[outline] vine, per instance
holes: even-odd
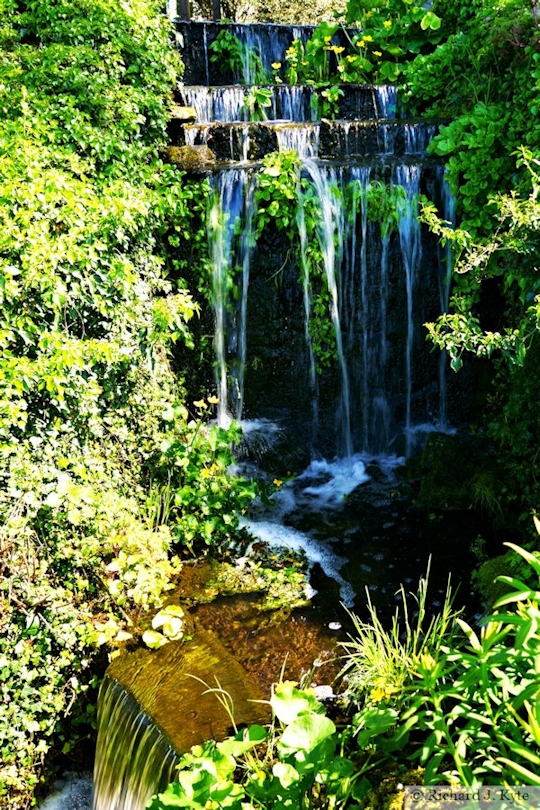
[[[256,238],[259,239],[267,228],[275,228],[285,234],[291,246],[292,255],[299,270],[299,280],[305,292],[305,299],[309,314],[308,326],[311,346],[319,371],[330,366],[336,357],[336,338],[332,321],[329,315],[332,301],[325,269],[323,252],[318,236],[322,216],[320,200],[312,182],[302,172],[301,162],[296,152],[292,151],[271,153],[264,158],[258,177],[256,196]],[[406,190],[401,186],[375,181],[368,184],[365,190],[359,188],[358,181],[353,180],[342,188],[334,184],[329,191],[336,202],[348,212],[350,227],[354,227],[359,212],[365,205],[369,222],[379,222],[382,238],[388,237],[397,227],[406,198]],[[339,235],[334,232],[334,247],[338,249]],[[272,278],[279,279],[284,271],[283,266]]]

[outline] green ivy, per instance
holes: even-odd
[[[188,181],[182,171],[161,161],[174,85],[182,68],[160,5],[151,1],[57,0],[18,3],[2,0],[0,30],[0,504],[2,559],[0,570],[0,663],[4,712],[0,720],[0,803],[15,810],[29,807],[52,752],[70,751],[92,722],[93,688],[110,652],[134,634],[142,613],[160,606],[181,566],[180,555],[213,547],[223,551],[237,535],[238,517],[255,492],[251,485],[228,474],[230,435],[203,424],[210,412],[187,404],[182,374],[172,372],[171,356],[176,344],[179,357],[194,350],[195,339],[190,328],[200,311],[195,297],[203,283],[207,184]]]
[[[238,81],[242,84],[248,83],[255,85],[267,83],[269,78],[268,73],[263,65],[260,55],[252,48],[225,27],[220,29],[217,35],[209,45],[210,60],[217,65],[221,72],[227,71],[238,77]]]

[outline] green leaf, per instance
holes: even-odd
[[[146,630],[142,636],[142,640],[144,644],[151,649],[158,649],[168,643],[168,639],[160,633],[154,630]]]
[[[294,784],[298,784],[300,781],[300,776],[297,770],[292,765],[278,761],[272,768],[272,772],[285,790],[289,789]]]
[[[429,29],[436,30],[440,28],[442,22],[440,17],[431,11],[427,11],[420,24],[423,31]]]
[[[540,786],[540,776],[537,772],[533,772],[524,766],[505,757],[498,757],[497,761],[506,764],[509,769],[519,776],[519,778],[523,780],[522,784],[527,784],[536,786]]]
[[[225,755],[237,757],[256,746],[267,738],[268,734],[266,730],[260,725],[255,724],[247,728],[242,729],[236,734],[234,738],[229,738],[217,744],[217,749]]]
[[[301,712],[310,711],[318,713],[324,713],[324,707],[317,699],[312,691],[304,690],[298,688],[295,682],[290,681],[286,681],[277,684],[273,693],[270,699],[270,704],[273,711],[276,716],[282,723],[287,725],[293,721]]]
[[[309,752],[328,739],[335,733],[336,729],[334,723],[326,716],[309,712],[298,716],[284,731],[278,744],[280,748],[284,748],[296,751],[302,751]]]

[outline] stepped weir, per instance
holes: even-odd
[[[250,121],[247,97],[254,79],[247,64],[241,72],[219,71],[208,50],[223,26],[214,23],[177,21],[176,28],[186,67],[183,84],[178,88],[178,103],[195,109],[197,120],[174,130],[175,145],[209,146],[217,159],[209,175],[212,188],[212,210],[209,217],[209,248],[213,266],[213,299],[217,385],[221,423],[246,417],[279,424],[280,433],[304,448],[307,455],[350,459],[346,479],[362,482],[368,478],[355,453],[408,455],[416,430],[427,423],[444,428],[450,412],[444,366],[426,343],[421,324],[436,317],[448,302],[449,260],[417,220],[420,193],[435,202],[444,218],[452,219],[451,200],[444,186],[442,167],[425,156],[426,147],[438,124],[407,120],[394,86],[344,86],[333,121],[318,116],[314,87],[267,85],[266,121]],[[115,664],[102,694],[93,810],[143,810],[146,800],[168,780],[177,755],[198,740],[173,740],[162,718],[172,711],[179,715],[190,710],[190,695],[172,679],[166,688],[180,696],[165,711],[137,690],[137,674],[122,675]],[[273,229],[254,239],[257,179],[261,161],[269,152],[295,150],[300,159],[295,238],[300,248],[300,265]],[[310,27],[229,24],[228,30],[257,52],[269,74],[271,62],[280,62],[293,39],[308,39]],[[314,339],[314,282],[303,259],[311,242],[321,256],[331,355],[321,369]],[[395,197],[397,214],[391,229],[369,214],[370,189],[377,184]],[[316,223],[306,227],[307,200],[316,197],[319,215]],[[317,498],[321,490],[313,486],[304,490]],[[110,739],[112,724],[120,735]],[[348,588],[343,578],[335,576],[341,587]],[[212,736],[226,733],[217,725]],[[122,722],[112,719],[120,711]]]

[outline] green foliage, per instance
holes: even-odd
[[[424,50],[431,50],[440,39],[441,18],[421,5],[403,0],[369,0],[369,2],[349,0],[344,13],[335,15],[339,22],[324,21],[318,25],[310,39],[305,44],[300,40],[295,40],[285,55],[288,63],[286,78],[289,83],[309,83],[318,86],[328,83],[394,83],[399,80],[408,61]],[[337,44],[332,41],[341,27],[342,43]]]
[[[364,622],[352,615],[355,631],[353,637],[342,645],[346,652],[346,663],[341,673],[347,681],[347,694],[358,703],[367,694],[369,704],[374,705],[391,698],[393,703],[399,703],[403,696],[407,685],[411,683],[411,675],[422,655],[428,650],[432,652],[451,638],[452,625],[459,612],[452,609],[452,596],[448,586],[442,611],[429,619],[427,602],[429,571],[425,577],[420,579],[417,594],[413,597],[414,605],[409,606],[403,585],[399,592],[401,606],[396,609],[390,629],[386,631],[368,595],[369,622]]]
[[[339,730],[309,689],[301,689],[291,682],[278,683],[269,701],[274,719],[268,727],[252,726],[219,743],[212,741],[196,747],[180,761],[178,780],[149,802],[150,810],[171,807],[207,807],[211,804],[233,808],[336,808],[357,805],[371,788],[365,774],[376,764],[397,756],[420,761],[426,784],[495,785],[539,784],[540,746],[539,618],[540,590],[511,576],[500,577],[508,590],[477,632],[452,610],[449,590],[441,614],[427,619],[427,577],[420,582],[414,614],[402,589],[402,609],[397,611],[391,630],[386,632],[371,605],[371,623],[355,620],[356,635],[345,645],[348,660],[345,669],[349,684],[348,696],[356,710],[351,725]],[[508,544],[526,562],[536,583],[540,575],[540,560],[522,548]],[[227,697],[220,688],[213,690],[234,721]]]
[[[173,428],[169,434],[164,436],[160,448],[161,454],[153,466],[153,475],[156,480],[167,484],[172,490],[172,497],[167,518],[175,544],[179,547],[185,546],[192,554],[204,554],[209,552],[225,554],[238,530],[240,518],[246,511],[259,490],[255,483],[230,474],[229,467],[233,463],[232,446],[239,443],[241,433],[238,425],[234,423],[227,429],[203,421],[202,417],[209,405],[202,400],[194,403],[199,413],[198,418],[185,421],[186,409],[182,405],[171,408],[164,414],[164,418],[170,421]]]
[[[440,132],[430,143],[428,151],[441,156],[450,156],[446,164],[446,177],[451,189],[455,193],[459,190],[459,211],[461,215],[461,226],[473,234],[477,234],[491,231],[492,214],[487,203],[497,188],[500,178],[508,175],[515,164],[514,160],[505,148],[510,114],[506,105],[478,102],[470,113],[461,115],[454,121],[440,128]]]
[[[318,118],[336,119],[339,107],[339,99],[344,96],[344,91],[339,87],[335,85],[330,85],[322,89],[320,88],[317,96],[318,112]]]
[[[452,299],[452,311],[440,317],[436,324],[426,324],[431,339],[449,352],[453,369],[458,370],[462,365],[461,355],[465,350],[489,358],[496,349],[510,362],[520,366],[524,363],[528,349],[538,329],[540,292],[536,256],[538,237],[540,179],[535,171],[540,162],[528,150],[522,149],[518,164],[527,166],[533,189],[526,198],[515,193],[494,197],[491,207],[492,220],[498,222],[498,231],[489,238],[473,240],[470,233],[463,228],[454,231],[438,221],[429,205],[423,206],[423,216],[433,230],[455,246],[458,260],[455,268],[457,276]],[[483,284],[487,278],[498,279],[506,300],[505,326],[497,331],[485,330],[475,312]]]
[[[207,185],[187,182],[183,173],[159,160],[180,63],[161,7],[145,0],[127,3],[104,0],[47,0],[40,2],[2,3],[0,109],[0,522],[2,529],[0,648],[3,705],[9,706],[0,719],[0,803],[13,809],[27,807],[49,749],[70,751],[79,733],[76,723],[91,721],[91,673],[104,648],[124,643],[142,612],[159,607],[181,565],[174,550],[229,544],[252,489],[227,475],[230,437],[220,436],[187,411],[182,380],[172,373],[169,358],[175,341],[187,352],[194,342],[188,325],[199,311],[183,280],[200,283],[193,270],[206,239],[201,213],[206,209]],[[197,509],[197,529],[187,511]]]
[[[331,54],[341,54],[345,49],[332,44],[331,40],[339,27],[337,23],[323,21],[318,25],[310,38],[305,44],[300,39],[294,40],[286,53],[286,60],[288,64],[286,75],[289,84],[303,83],[319,85],[329,81],[332,69]]]
[[[265,110],[272,105],[273,91],[269,88],[252,86],[245,100],[245,108],[248,113],[249,120],[254,122],[266,120],[267,116]]]
[[[299,173],[300,163],[297,153],[293,150],[288,152],[275,152],[267,154],[262,162],[262,167],[257,179],[256,203],[257,221],[257,238],[261,234],[265,227],[273,226],[279,230],[286,230],[291,228],[296,220],[297,197],[300,180]]]
[[[367,211],[369,221],[379,223],[381,231],[381,235],[384,239],[397,228],[401,216],[407,199],[405,190],[403,186],[394,184],[386,184],[380,181],[373,181],[368,184],[367,191]]]
[[[465,785],[500,784],[538,784],[540,734],[538,661],[539,645],[538,623],[540,599],[539,590],[511,577],[500,577],[510,591],[495,604],[495,612],[485,619],[478,633],[457,615],[450,625],[423,641],[404,681],[398,689],[382,688],[374,695],[369,684],[364,681],[364,702],[353,721],[357,727],[359,742],[369,737],[382,753],[406,749],[424,768],[425,784],[454,783]],[[536,556],[512,544],[508,544],[531,568],[537,582],[540,572],[540,563]],[[383,638],[383,650],[386,655],[398,646],[398,638],[394,635]]]
[[[383,0],[371,0],[367,3],[357,0],[348,0],[344,23],[349,28],[357,29],[351,40],[352,50],[337,66],[342,80],[356,82],[394,83],[399,80],[406,64],[409,60],[427,48],[433,51],[433,45],[439,42],[441,21],[437,14],[421,5],[403,0],[392,0],[388,3]]]
[[[512,154],[522,145],[535,149],[540,145],[538,124],[533,120],[539,105],[539,87],[537,74],[539,33],[531,7],[517,0],[484,0],[462,7],[449,8],[449,19],[444,26],[445,41],[431,53],[419,55],[406,69],[406,93],[413,107],[419,112],[453,118],[450,124],[442,128],[431,147],[433,152],[447,158],[450,184],[457,193],[458,212],[465,226],[476,237],[491,233],[496,226],[490,214],[490,201],[494,195],[511,191],[518,179]],[[440,12],[445,20],[446,5]],[[451,28],[452,19],[456,28]]]
[[[214,803],[218,806],[245,810],[255,808],[307,810],[312,807],[335,808],[350,806],[350,802],[363,796],[364,785],[359,781],[362,769],[355,770],[355,763],[343,755],[344,736],[324,713],[324,708],[316,699],[312,690],[298,688],[295,683],[287,681],[277,684],[269,702],[273,712],[273,721],[268,728],[256,725],[241,730],[222,742],[211,741],[196,747],[180,760],[178,780],[169,786],[166,791],[150,800],[149,810],[171,807],[205,808]]]
[[[269,77],[259,54],[226,28],[222,28],[209,46],[210,60],[218,65],[221,70],[231,72],[241,84],[266,84]]]

